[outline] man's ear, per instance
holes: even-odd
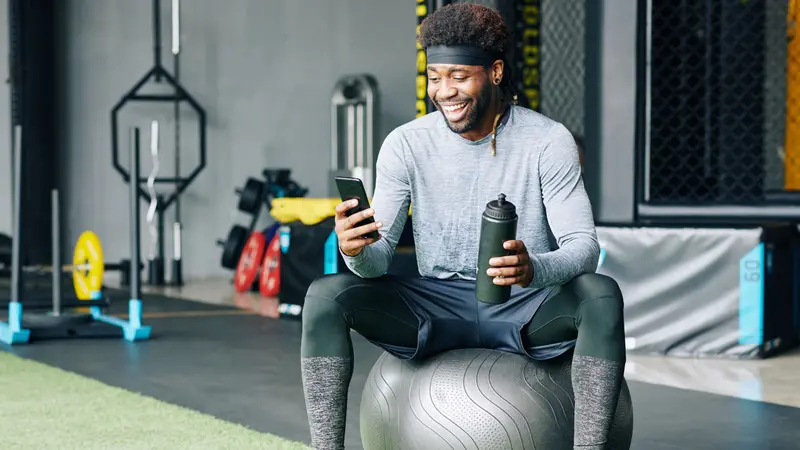
[[[492,65],[490,71],[490,79],[493,84],[498,85],[502,82],[503,76],[504,66],[504,62],[501,60],[496,60]]]

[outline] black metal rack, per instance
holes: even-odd
[[[149,272],[148,283],[156,285],[165,285],[164,268],[164,213],[174,202],[176,211],[176,234],[175,255],[173,255],[171,284],[179,285],[183,284],[180,244],[180,196],[196,178],[206,165],[206,114],[204,109],[180,83],[178,77],[179,63],[179,45],[172,45],[175,65],[175,75],[170,74],[162,64],[160,0],[153,0],[153,39],[154,61],[153,67],[140,78],[129,91],[125,93],[112,109],[111,114],[112,164],[114,168],[122,177],[125,183],[130,183],[130,172],[120,164],[119,147],[119,113],[124,106],[130,102],[143,102],[170,103],[174,105],[176,133],[175,152],[175,175],[171,177],[156,176],[152,181],[156,184],[173,184],[175,189],[167,196],[156,195],[156,226],[158,231],[157,256],[149,262]],[[198,130],[199,164],[186,176],[180,175],[179,116],[179,107],[182,102],[186,102],[197,114]],[[140,93],[141,89],[151,80],[160,83],[164,82],[172,88],[173,94],[152,94]],[[152,194],[141,186],[148,178],[138,178],[138,194],[149,202],[153,201]],[[178,20],[180,4],[180,0],[173,0],[173,27],[179,28]],[[173,36],[179,36],[179,31]]]

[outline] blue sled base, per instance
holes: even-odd
[[[151,334],[151,327],[142,325],[141,320],[141,300],[130,300],[128,319],[124,320],[111,316],[104,315],[101,307],[90,307],[90,314],[66,314],[59,316],[37,314],[23,317],[21,304],[13,302],[9,304],[9,322],[0,322],[0,341],[7,344],[19,344],[44,339],[56,339],[74,337],[121,337],[130,342],[149,339]]]
[[[95,321],[104,323],[118,327],[122,330],[124,339],[131,342],[149,339],[151,334],[151,327],[142,325],[141,322],[141,302],[132,300],[129,306],[129,318],[127,321],[111,316],[103,315],[99,307],[92,307],[92,315]],[[134,302],[138,302],[138,305],[134,305]],[[137,310],[134,315],[133,309]]]
[[[30,339],[30,330],[13,330],[9,323],[5,322],[0,322],[0,342],[11,345],[18,344],[27,343]]]

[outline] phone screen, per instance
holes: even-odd
[[[369,201],[362,180],[357,178],[337,176],[335,179],[342,201],[357,199],[359,203],[356,207],[352,208],[345,213],[348,217],[353,214],[370,208]],[[374,223],[374,217],[369,217],[354,225],[354,228],[362,226],[370,223]],[[377,231],[372,231],[363,236],[374,239],[378,239],[379,235]]]

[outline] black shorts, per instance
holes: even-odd
[[[495,305],[479,302],[475,295],[475,282],[463,280],[442,280],[420,277],[409,278],[387,275],[377,279],[351,280],[356,285],[378,283],[382,290],[392,290],[398,294],[419,320],[417,348],[403,347],[369,340],[400,359],[422,359],[447,350],[463,348],[483,348],[494,349],[526,355],[534,359],[542,360],[554,358],[571,349],[576,344],[573,340],[535,347],[526,348],[522,341],[521,332],[547,298],[554,288],[533,289],[512,286],[510,299],[506,303]],[[340,274],[334,276],[356,277],[350,274]]]

